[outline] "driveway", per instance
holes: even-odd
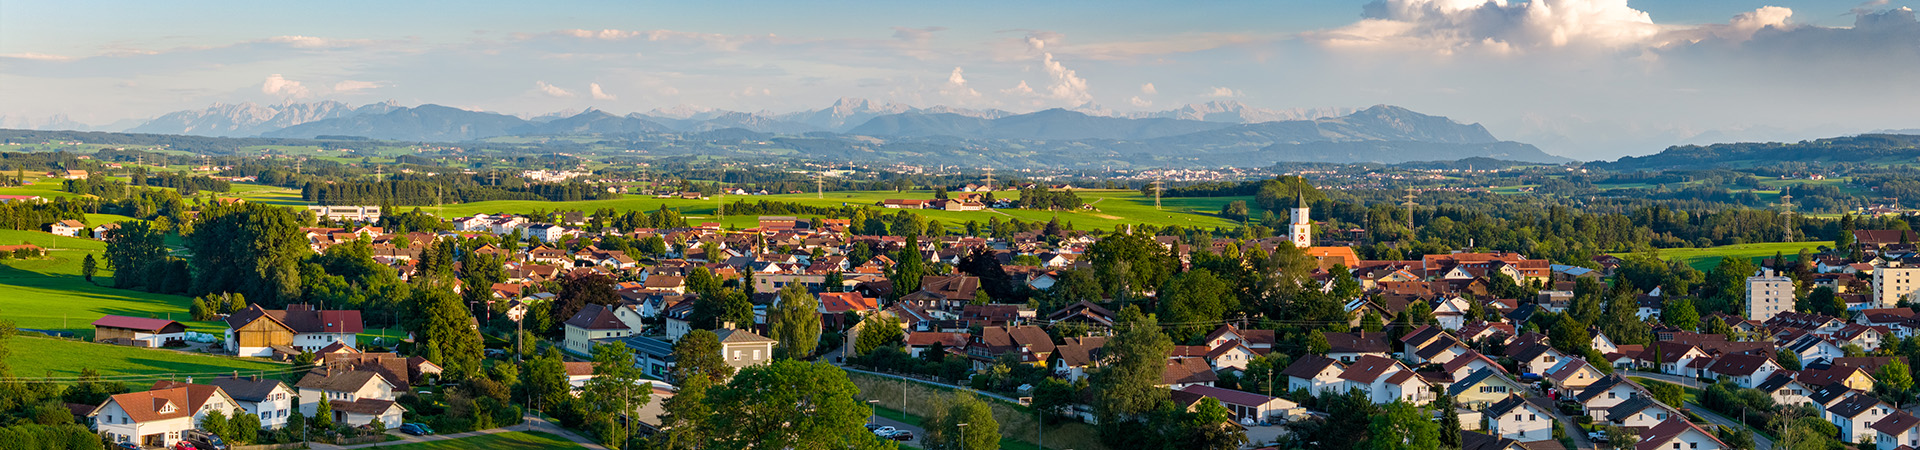
[[[1580,425],[1562,412],[1553,401],[1545,397],[1529,397],[1528,401],[1552,413],[1559,425],[1570,438],[1577,449],[1595,449],[1594,443],[1590,442]]]

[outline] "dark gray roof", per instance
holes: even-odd
[[[1808,397],[1819,404],[1825,405],[1844,396],[1853,390],[1851,388],[1841,383],[1833,383],[1822,387],[1817,388],[1813,392],[1808,394]]]
[[[1627,417],[1651,407],[1660,407],[1665,406],[1649,396],[1636,396],[1607,410],[1606,420],[1621,424]]]
[[[1597,381],[1578,393],[1576,397],[1580,402],[1584,403],[1619,384],[1628,381],[1624,378],[1617,374],[1611,374]]]
[[[638,355],[645,355],[653,359],[671,361],[673,357],[673,345],[664,341],[644,336],[634,335],[613,340],[633,349]]]
[[[1496,417],[1501,416],[1514,409],[1528,403],[1526,398],[1516,394],[1510,394],[1507,398],[1489,407],[1485,412],[1490,417]]]
[[[1883,403],[1881,400],[1865,393],[1856,393],[1843,401],[1827,409],[1830,412],[1841,417],[1853,418],[1866,411]]]
[[[1782,370],[1783,371],[1777,371],[1772,374],[1764,381],[1755,388],[1765,392],[1771,393],[1782,388],[1795,379],[1795,372]]]
[[[1461,450],[1506,450],[1518,446],[1519,442],[1515,440],[1462,429],[1461,434]]]
[[[1465,392],[1465,390],[1491,377],[1497,377],[1506,378],[1501,372],[1491,367],[1488,367],[1472,373],[1448,387],[1448,395],[1457,396]],[[1518,385],[1522,384],[1508,379],[1509,384]]]
[[[283,385],[281,381],[268,379],[256,379],[251,377],[243,378],[236,378],[229,376],[225,376],[209,380],[206,384],[219,387],[236,400],[255,402],[263,401],[273,392],[275,388]]]
[[[294,386],[304,389],[319,389],[327,391],[344,392],[358,391],[374,378],[386,381],[375,372],[358,370],[340,371],[334,371],[330,374],[324,369],[315,369],[298,381]]]

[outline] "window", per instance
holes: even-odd
[[[1537,421],[1537,415],[1533,414],[1528,414],[1528,420],[1531,421]]]

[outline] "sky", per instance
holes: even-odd
[[[1211,100],[1271,109],[1392,105],[1487,126],[1497,137],[1538,145],[1548,152],[1586,160],[1655,153],[1669,145],[1747,140],[1791,140],[1920,126],[1920,29],[1908,0],[1836,1],[1418,0],[1015,1],[919,2],[884,1],[383,1],[277,2],[8,0],[0,3],[0,115],[19,123],[58,115],[96,126],[221,103],[314,102],[433,104],[525,115],[594,108],[621,113],[688,107],[780,112],[823,108],[845,96],[912,105],[1003,109],[1016,112],[1088,105],[1119,111],[1163,110]]]

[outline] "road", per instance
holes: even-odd
[[[1583,428],[1569,417],[1561,412],[1557,406],[1550,400],[1543,397],[1534,397],[1527,400],[1551,412],[1559,424],[1574,443],[1576,449],[1595,449],[1595,444],[1589,441]]]
[[[906,430],[912,433],[913,439],[901,442],[921,447],[920,441],[926,434],[924,428],[916,425],[911,425],[896,419],[880,416],[874,417],[874,423],[883,426],[889,426],[901,430]]]
[[[1733,419],[1728,418],[1694,403],[1688,403],[1683,407],[1699,415],[1710,423],[1735,429],[1744,428],[1744,425]],[[1700,388],[1700,381],[1678,376],[1657,373],[1633,371],[1623,371],[1623,376],[1648,378],[1677,384],[1689,387]],[[1756,431],[1753,435],[1757,450],[1770,450],[1774,449],[1774,444],[1770,439]]]

